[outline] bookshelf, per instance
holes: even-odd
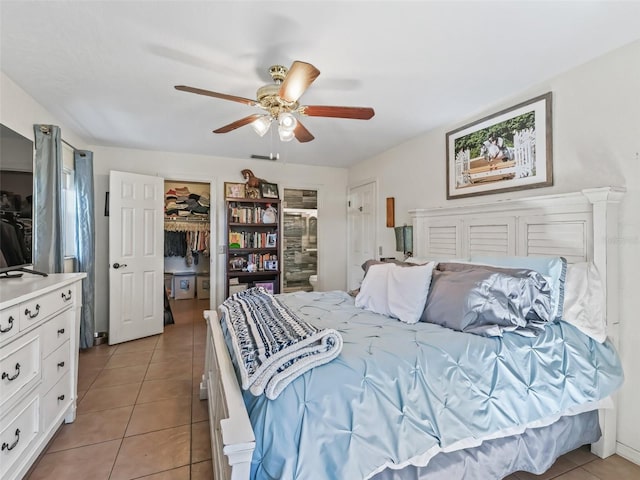
[[[275,294],[280,293],[281,267],[281,224],[280,219],[281,211],[279,199],[236,199],[226,198],[226,281],[225,298],[237,291],[255,286],[262,286]]]

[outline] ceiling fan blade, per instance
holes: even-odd
[[[294,132],[296,139],[301,143],[312,141],[314,137],[304,125],[298,120]]]
[[[258,114],[253,114],[231,123],[215,130],[213,130],[213,133],[227,133],[241,127],[251,123],[264,115]]]
[[[290,103],[295,103],[321,72],[315,67],[309,63],[298,61],[294,61],[289,70],[280,88],[278,95],[283,101]]]
[[[321,117],[327,117],[368,120],[375,115],[373,108],[365,107],[328,106],[309,105],[300,107],[299,112],[303,115]]]
[[[251,106],[257,106],[259,105],[256,101],[247,98],[230,95],[211,91],[188,86],[178,85],[175,89],[186,92],[218,98],[237,102],[245,104]]]

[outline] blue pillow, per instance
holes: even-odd
[[[566,276],[567,264],[565,257],[530,257],[508,256],[489,256],[477,255],[470,258],[471,263],[478,263],[502,267],[519,268],[525,268],[536,271],[545,277],[551,289],[552,309],[551,319],[560,320],[563,314],[564,294]]]

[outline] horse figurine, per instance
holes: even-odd
[[[246,181],[246,194],[247,198],[256,199],[261,197],[260,188],[260,184],[265,181],[259,178],[254,175],[252,171],[248,169],[241,170],[241,172]]]
[[[247,169],[243,169],[241,172],[246,181],[247,186],[250,187],[258,188],[261,182],[265,182],[266,181],[255,176],[251,170]]]

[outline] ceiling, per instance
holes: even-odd
[[[640,38],[640,2],[586,1],[455,1],[443,2],[421,1],[297,1],[293,2],[245,1],[0,1],[0,66],[3,72],[88,144],[237,158],[279,153],[281,162],[347,167],[437,127],[457,125],[481,111],[573,67]],[[258,86],[271,82],[267,68],[274,63],[289,66],[294,59],[313,63],[322,73],[300,99],[301,103],[374,107],[376,114],[370,121],[311,117],[301,118],[316,139],[310,143],[282,142],[269,133],[260,139],[249,125],[223,135],[211,131],[257,111],[243,104],[177,91],[173,85],[186,85],[253,99]]]

